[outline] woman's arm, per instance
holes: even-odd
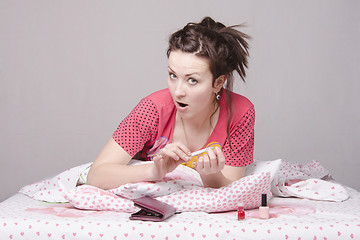
[[[188,149],[183,144],[175,143],[168,144],[162,149],[162,154],[154,157],[154,161],[149,162],[145,164],[135,165],[127,165],[132,157],[122,148],[116,143],[114,139],[110,139],[101,152],[91,167],[87,179],[87,184],[95,186],[104,189],[111,189],[116,188],[124,184],[135,182],[160,180],[169,172],[173,171],[178,165],[191,159],[187,156]]]
[[[111,138],[106,144],[95,161],[94,162],[91,167],[87,179],[87,184],[95,186],[104,189],[109,189],[116,188],[124,184],[131,182],[149,181],[154,180],[155,177],[153,173],[153,163],[137,165],[127,165],[132,157]]]
[[[204,175],[200,175],[204,185],[204,187],[220,188],[221,187],[226,186],[235,181],[238,180],[244,176],[245,171],[246,167],[241,167],[225,166],[222,171],[219,172],[214,174]]]

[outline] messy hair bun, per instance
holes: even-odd
[[[210,63],[210,70],[213,74],[214,80],[222,75],[227,75],[227,83],[226,87],[228,90],[232,90],[233,78],[232,78],[234,70],[238,73],[242,80],[245,81],[246,74],[245,69],[248,63],[247,59],[249,55],[248,48],[248,44],[246,40],[250,38],[248,35],[234,28],[239,27],[243,25],[236,25],[227,27],[223,24],[219,22],[215,22],[211,17],[206,17],[199,23],[189,23],[182,29],[172,34],[169,39],[169,47],[167,51],[167,56],[169,56],[171,51],[175,50],[179,50],[209,59]]]

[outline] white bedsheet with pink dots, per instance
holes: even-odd
[[[80,210],[67,203],[59,204],[52,204],[38,201],[20,193],[13,196],[0,204],[0,239],[108,239],[112,240],[123,239],[257,239],[290,239],[301,240],[360,239],[360,193],[351,189],[347,189],[349,196],[348,200],[341,202],[320,201],[298,198],[273,197],[269,202],[270,210],[270,220],[259,219],[257,209],[246,210],[246,219],[238,222],[236,212],[232,211],[220,213],[188,212],[176,214],[163,222],[145,222],[129,220],[130,213],[113,211],[102,211]]]
[[[0,239],[360,239],[360,193],[337,183],[331,179],[330,173],[316,161],[303,164],[285,162],[281,160],[273,161],[258,161],[247,167],[246,176],[226,187],[218,189],[203,188],[199,177],[195,171],[182,165],[176,171],[166,176],[162,181],[127,184],[116,189],[105,191],[91,186],[78,184],[85,182],[89,164],[82,165],[63,172],[58,175],[24,187],[17,194],[0,204]],[[161,223],[134,221],[129,220],[130,213],[137,211],[131,200],[146,195],[175,206],[179,213]],[[257,208],[260,204],[260,193],[267,193],[269,197],[270,219],[266,220],[259,219]],[[245,203],[246,220],[238,221],[234,210],[239,202]]]

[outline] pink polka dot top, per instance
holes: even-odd
[[[175,105],[168,89],[163,89],[152,94],[142,99],[134,109],[130,113],[119,125],[113,134],[113,139],[130,155],[137,159],[146,160],[151,160],[166,144],[171,142],[175,123],[176,109]],[[220,101],[220,114],[216,125],[213,131],[204,147],[209,143],[214,142],[220,143],[223,152],[226,158],[226,165],[233,166],[246,166],[253,162],[254,133],[255,113],[253,104],[245,97],[235,93],[225,91]],[[226,109],[225,94],[233,94],[233,114],[230,126],[230,135],[231,149],[227,137],[227,130],[228,115]]]

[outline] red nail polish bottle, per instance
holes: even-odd
[[[239,203],[238,206],[238,212],[237,210],[238,216],[238,220],[244,220],[245,218],[245,214],[244,207],[243,203]]]

